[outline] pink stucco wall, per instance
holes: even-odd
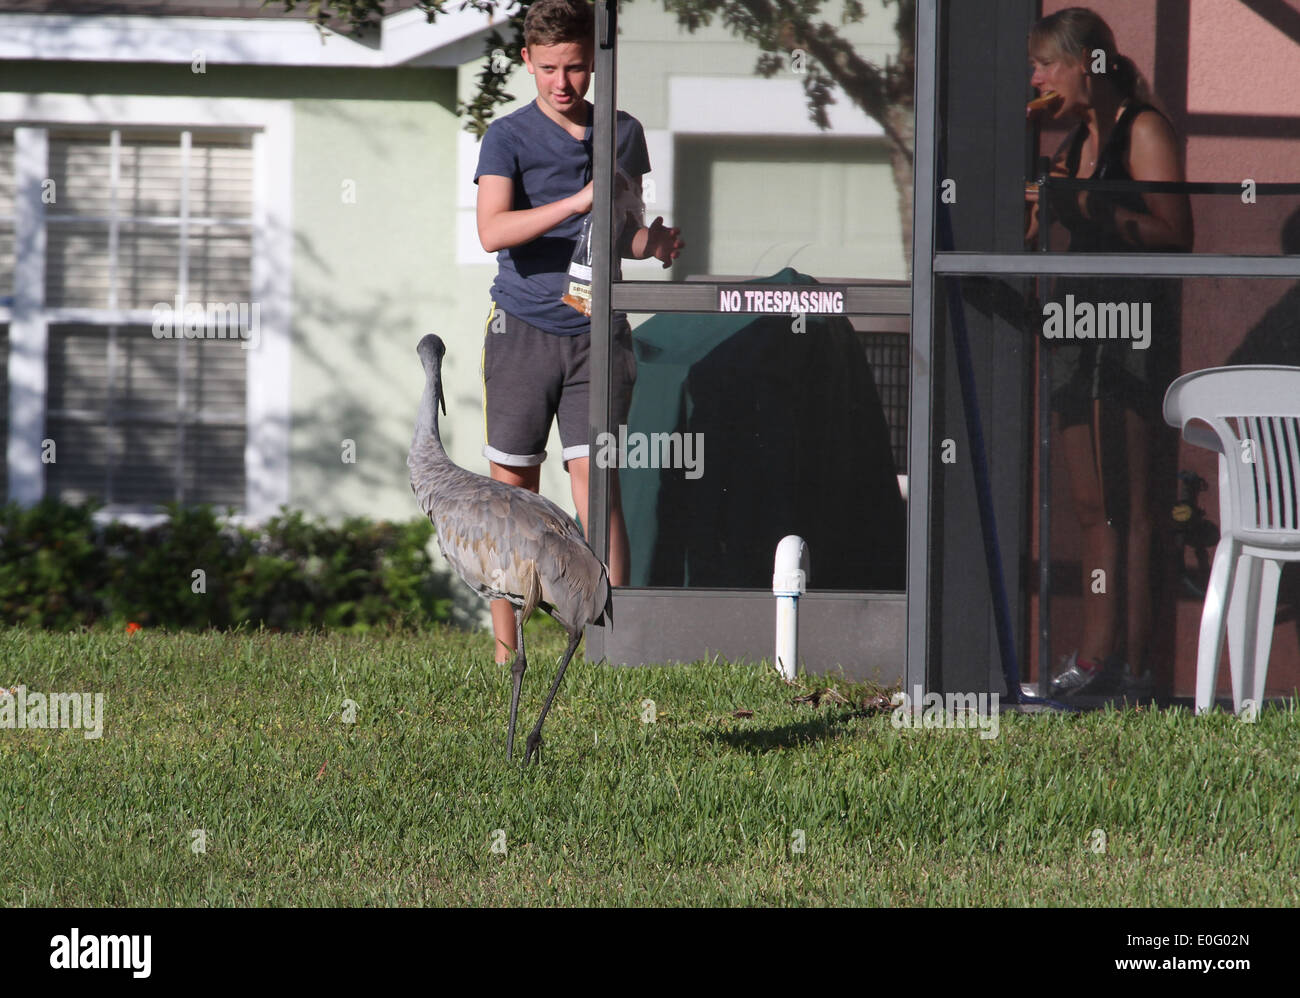
[[[1190,0],[1188,107],[1190,112],[1268,115],[1292,115],[1300,113],[1300,50],[1295,43],[1238,0]]]

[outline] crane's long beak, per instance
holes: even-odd
[[[443,415],[446,416],[447,412],[445,404],[445,399],[441,387],[440,376],[435,383],[435,391],[438,403]]]

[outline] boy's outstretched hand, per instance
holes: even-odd
[[[643,231],[647,232],[645,251],[641,258],[648,258],[652,256],[662,262],[665,269],[671,266],[673,260],[677,258],[685,244],[679,238],[681,230],[677,227],[668,228],[663,225],[663,217],[656,218],[649,228]]]

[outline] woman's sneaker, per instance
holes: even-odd
[[[1105,671],[1101,663],[1091,663],[1086,660],[1080,660],[1077,649],[1062,661],[1062,668],[1052,680],[1052,693],[1056,696],[1069,696],[1084,692],[1093,692]]]

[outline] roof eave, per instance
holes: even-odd
[[[443,14],[431,25],[422,11],[412,8],[384,17],[381,30],[359,40],[301,20],[278,21],[266,18],[154,17],[145,16],[0,13],[0,59],[53,61],[194,64],[200,55],[205,66],[222,65],[373,68],[438,66],[452,67],[477,57],[482,52],[482,41],[492,29],[505,24],[509,16],[499,12],[489,15],[469,8]]]

